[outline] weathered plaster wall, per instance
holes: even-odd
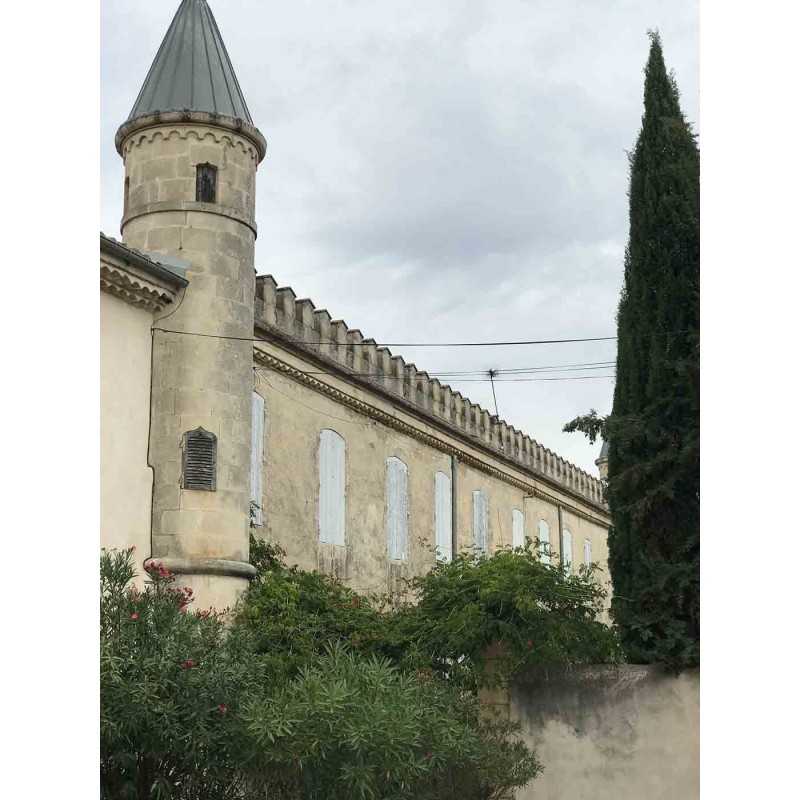
[[[626,665],[619,667],[589,667],[566,671],[533,671],[517,682],[508,695],[508,714],[522,724],[522,736],[544,765],[544,773],[516,796],[520,800],[678,800],[692,800],[699,797],[699,671],[688,672],[676,677],[665,674],[655,667]]]
[[[265,397],[265,430],[263,496],[264,525],[260,535],[285,547],[289,561],[305,568],[336,573],[360,591],[386,591],[389,581],[425,571],[435,563],[432,548],[434,540],[434,476],[437,469],[450,474],[449,456],[414,441],[356,413],[276,372],[257,376],[256,390]],[[319,543],[319,438],[322,428],[330,428],[346,439],[345,547]],[[389,561],[385,524],[385,498],[386,460],[390,455],[401,459],[408,467],[409,530],[407,562]]]
[[[152,311],[132,305],[113,295],[100,292],[101,446],[100,458],[101,474],[101,545],[107,548],[125,548],[136,545],[137,563],[141,572],[141,561],[150,554],[150,510],[152,479],[147,463],[150,373],[150,329],[153,317]]]
[[[256,349],[256,391],[265,398],[264,450],[262,492],[263,525],[258,533],[285,548],[289,561],[307,569],[319,569],[339,575],[360,591],[383,591],[397,586],[397,578],[426,572],[434,563],[435,522],[435,472],[451,475],[451,449],[456,446],[491,469],[501,471],[532,489],[536,479],[453,437],[429,421],[404,411],[392,400],[355,385],[336,373],[319,374],[320,366],[273,343],[258,343]],[[457,458],[455,519],[459,551],[473,547],[472,491],[482,489],[489,501],[489,551],[512,545],[512,508],[524,511],[526,535],[535,540],[539,518],[549,521],[554,555],[558,557],[558,505],[531,495],[532,491]],[[346,526],[345,547],[319,543],[319,434],[324,427],[336,431],[346,441]],[[401,459],[408,467],[409,515],[408,560],[404,563],[389,560],[385,523],[385,492],[386,460],[390,455]],[[315,374],[315,379],[371,409],[388,415],[414,430],[398,430],[330,395],[305,384],[280,369],[268,368],[260,354],[270,354],[303,374]],[[575,564],[581,563],[583,536],[593,541],[593,558],[605,567],[607,526],[598,518],[594,523],[577,514],[567,515],[576,547]],[[576,503],[575,497],[562,497],[567,507]],[[598,511],[587,506],[582,509],[591,516]],[[552,489],[555,500],[559,499],[558,489]]]

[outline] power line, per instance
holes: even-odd
[[[382,373],[369,373],[329,371],[310,371],[296,370],[300,374],[311,376],[328,376],[353,377],[398,380],[404,380],[405,376],[390,375]],[[494,379],[494,383],[552,381],[564,381],[593,379],[614,378],[616,375],[592,375],[588,376],[570,376],[558,377]],[[492,378],[465,377],[465,378],[453,377],[449,379],[454,383],[478,382],[483,383],[492,382]],[[488,375],[487,371],[473,374],[479,374]]]
[[[559,381],[592,380],[610,378],[615,378],[617,375],[610,374],[608,375],[574,376],[562,377],[526,378],[513,378],[502,380],[503,379],[494,380],[494,383],[521,382]],[[466,379],[454,379],[453,382],[487,382],[491,379],[479,379],[470,378]]]
[[[501,369],[491,370],[495,376],[504,375],[537,374],[551,372],[567,372],[588,371],[615,368],[615,362],[599,362],[596,366],[576,367],[571,366],[512,369],[505,370]],[[427,370],[419,371],[431,377],[454,380],[465,379],[477,376],[486,376],[488,373],[486,369],[468,371],[438,372]],[[394,375],[381,372],[363,372],[349,371],[348,374],[363,377],[387,378],[397,380],[404,379],[405,376]],[[321,371],[305,371],[304,374],[311,375],[320,375],[333,374],[329,371],[319,370]]]
[[[504,373],[508,373],[534,371],[542,371],[571,368],[588,368],[604,366],[612,366],[616,364],[616,360],[608,360],[606,361],[577,363],[550,365],[532,367],[514,368],[500,368],[497,372]]]
[[[379,345],[385,347],[482,347],[507,346],[573,343],[616,340],[617,336],[608,336],[606,337],[572,338],[568,339],[534,340],[487,342],[455,342],[433,343],[419,343],[408,342],[386,343]],[[362,342],[358,343],[343,343],[338,346],[347,346],[347,344],[375,344],[374,342],[366,343]],[[308,344],[329,344],[329,342],[311,342]]]
[[[558,339],[494,342],[393,342],[379,343],[372,341],[350,342],[316,341],[309,341],[302,339],[290,339],[293,343],[314,346],[325,345],[333,347],[366,346],[391,347],[483,347],[529,345],[590,342],[616,340],[616,336]],[[271,340],[258,337],[242,337],[158,328],[152,328],[156,331],[181,335],[191,335],[200,337],[240,341],[263,342],[270,342]]]
[[[614,361],[604,362],[585,362],[585,366],[580,364],[487,370],[431,372],[425,371],[426,375],[436,378],[443,377],[455,382],[490,382],[494,388],[495,376],[507,375],[532,374],[544,372],[561,372],[586,371],[613,367]],[[593,375],[591,376],[578,376],[531,378],[497,378],[497,383],[520,382],[559,381],[614,378],[616,375]],[[262,338],[239,337],[159,328],[152,328],[153,331],[176,334],[228,340],[256,342],[271,342]],[[380,372],[366,373],[353,371],[344,373],[349,376],[395,380],[405,380],[406,376],[392,375]],[[517,342],[516,344],[550,343],[572,341],[596,341],[597,339],[575,339],[573,340],[553,340],[537,342]],[[299,371],[303,375],[339,375],[342,373],[329,371]],[[477,346],[481,343],[445,344],[431,344],[425,346]],[[302,340],[292,340],[302,344],[315,344]],[[484,343],[488,346],[504,344],[505,343]],[[603,337],[607,339],[612,339],[617,337]],[[423,346],[419,344],[405,346]],[[362,342],[350,344],[366,344]],[[488,377],[472,377],[488,375]]]

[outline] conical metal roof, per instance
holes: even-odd
[[[128,121],[156,112],[179,111],[184,110],[215,113],[241,119],[252,125],[252,120],[219,30],[206,0],[182,0],[155,58],[129,116]]]

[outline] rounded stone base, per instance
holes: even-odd
[[[144,566],[151,562],[157,562],[173,573],[178,576],[176,583],[181,586],[186,586],[192,589],[194,598],[191,609],[196,610],[213,609],[220,612],[233,608],[241,595],[246,589],[250,581],[256,574],[255,568],[250,563],[220,559],[188,559],[169,557],[148,559]]]

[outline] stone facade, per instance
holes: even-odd
[[[209,115],[186,113],[167,120],[160,114],[123,127],[116,140],[125,164],[126,199],[122,230],[125,243],[155,254],[178,256],[187,262],[190,287],[167,321],[155,328],[149,461],[154,471],[152,530],[153,556],[177,573],[210,605],[225,607],[234,602],[252,571],[248,563],[251,397],[253,377],[252,342],[253,323],[255,216],[255,172],[265,150],[258,136],[207,123]],[[185,433],[199,426],[217,436],[216,490],[211,492],[182,488],[182,449]],[[218,170],[215,203],[196,201],[196,170],[200,164],[212,164]]]
[[[193,588],[201,606],[229,607],[255,572],[249,564],[249,530],[253,520],[259,534],[282,545],[294,563],[335,573],[361,590],[385,591],[434,564],[436,545],[450,552],[475,546],[476,530],[488,553],[513,543],[512,531],[535,540],[545,525],[555,557],[571,539],[571,561],[605,562],[608,519],[600,482],[420,369],[266,276],[256,280],[254,267],[256,171],[266,152],[266,140],[253,124],[209,8],[201,1],[181,5],[131,114],[115,137],[125,168],[122,244],[106,245],[131,256],[123,274],[101,261],[101,287],[106,292],[103,337],[109,370],[104,369],[103,431],[123,431],[115,458],[103,462],[104,509],[119,501],[117,517],[104,519],[103,544],[139,544]],[[177,259],[185,268],[180,291],[147,284]],[[194,431],[215,453],[195,456],[187,445]],[[207,486],[187,479],[188,470],[211,470]],[[128,375],[117,374],[126,358],[133,367]],[[110,475],[125,453],[125,468]],[[139,304],[139,317],[126,307]]]
[[[565,532],[572,537],[572,560],[576,567],[583,561],[584,543],[590,542],[592,562],[606,565],[608,518],[600,482],[469,401],[377,345],[362,346],[363,336],[305,300],[297,300],[291,288],[278,289],[270,275],[257,280],[255,335],[256,390],[264,399],[264,425],[261,535],[282,545],[294,564],[336,572],[362,591],[384,591],[396,587],[398,575],[406,577],[428,570],[435,561],[434,483],[437,470],[448,475],[453,487],[453,539],[456,552],[474,547],[473,491],[483,491],[488,501],[488,551],[512,546],[512,511],[517,508],[523,515],[525,536],[537,540],[540,520],[549,526],[552,556],[561,558]],[[345,545],[341,547],[319,542],[319,436],[323,429],[333,429],[346,441]],[[409,553],[402,563],[390,559],[386,531],[386,459],[399,457],[408,467]]]

